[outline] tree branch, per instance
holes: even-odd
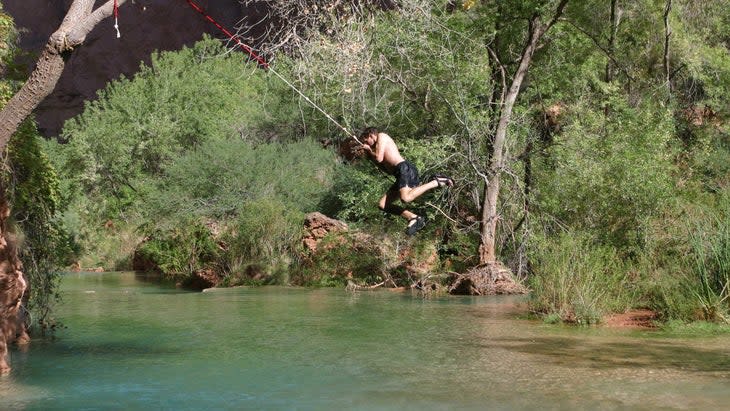
[[[72,48],[82,43],[90,31],[99,23],[104,19],[112,15],[114,4],[114,0],[108,0],[106,3],[99,7],[92,13],[85,16],[83,20],[74,25],[68,33],[66,37],[68,47]],[[120,6],[126,2],[126,0],[117,0],[117,5]]]

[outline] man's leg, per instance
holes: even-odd
[[[397,215],[409,220],[417,216],[415,214],[399,206],[392,204],[396,201],[401,198],[399,192],[391,189],[380,199],[379,204],[379,208],[384,211],[388,213],[393,215]]]
[[[399,190],[400,198],[403,202],[408,203],[414,200],[423,194],[430,190],[441,186],[445,186],[449,187],[453,185],[453,180],[447,177],[443,177],[439,176],[428,182],[417,187],[412,188],[410,187],[404,187]]]
[[[402,188],[400,191],[390,190],[382,197],[379,203],[379,206],[382,210],[394,215],[399,215],[408,220],[408,224],[406,228],[406,233],[410,236],[414,235],[426,225],[426,218],[422,216],[419,216],[412,212],[401,207],[394,205],[393,202],[401,198]]]

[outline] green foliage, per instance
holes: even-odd
[[[182,280],[186,278],[196,270],[202,268],[209,268],[218,262],[219,252],[218,247],[209,230],[201,224],[189,222],[166,231],[157,231],[141,244],[137,251],[140,257],[155,264],[169,279]]]
[[[0,83],[0,107],[4,106],[7,101],[11,98],[14,92],[13,84],[5,79],[8,65],[12,64],[12,61],[15,55],[15,44],[17,37],[17,32],[12,17],[7,14],[3,11],[2,5],[0,2],[0,73],[4,79]]]
[[[631,108],[619,99],[611,100],[612,116],[608,119],[596,108],[580,104],[570,107],[570,120],[542,160],[536,184],[538,188],[537,201],[541,212],[557,217],[563,224],[582,230],[590,230],[597,233],[603,242],[628,252],[640,251],[644,235],[643,227],[646,220],[658,214],[676,193],[673,186],[672,175],[674,171],[669,118],[661,111],[655,111],[650,107]]]
[[[443,4],[424,1],[405,1],[396,12],[377,14],[371,18],[343,21],[333,36],[320,35],[303,46],[301,59],[289,61],[286,67],[290,78],[298,79],[298,86],[327,112],[334,113],[350,130],[374,125],[392,133],[399,143],[407,138],[420,139],[428,136],[461,134],[472,119],[466,117],[467,113],[480,108],[489,92],[489,66],[484,46],[486,29],[476,29],[479,24],[462,13],[443,13]],[[336,128],[311,108],[305,106],[303,112],[310,129],[340,134]]]
[[[98,100],[89,103],[81,115],[66,123],[62,136],[70,141],[65,162],[66,168],[85,192],[117,197],[122,203],[138,189],[144,176],[161,176],[176,157],[208,141],[226,139],[237,134],[245,139],[257,141],[286,126],[288,113],[276,98],[278,83],[270,87],[268,78],[252,64],[246,66],[238,55],[227,53],[219,41],[207,39],[176,52],[164,52],[153,55],[151,65],[142,67],[134,79],[118,79],[100,92]],[[267,130],[272,118],[277,119],[275,130]]]
[[[516,104],[508,131],[499,203],[501,254],[533,269],[531,309],[557,319],[593,324],[605,313],[631,306],[650,306],[666,318],[723,320],[727,315],[727,240],[722,196],[730,181],[729,74],[730,14],[727,0],[715,2],[675,1],[670,17],[669,82],[664,67],[663,1],[643,0],[621,4],[622,16],[616,28],[610,25],[610,1],[570,2],[563,17],[540,43]],[[385,238],[378,242],[398,249],[402,227],[377,209],[377,202],[393,181],[364,160],[341,165],[311,138],[330,143],[341,140],[342,131],[281,82],[226,52],[218,42],[209,39],[178,52],[159,53],[134,79],[115,80],[83,114],[66,125],[65,169],[71,174],[68,191],[82,192],[65,221],[75,223],[77,239],[88,245],[120,232],[99,233],[104,222],[113,220],[115,227],[141,227],[139,235],[150,235],[145,252],[172,273],[184,273],[209,264],[226,273],[228,285],[253,282],[290,281],[300,284],[342,284],[347,273],[367,282],[397,274],[399,257],[349,241],[329,243],[319,262],[294,271],[302,214],[316,209],[368,228]],[[307,20],[322,23],[321,29],[302,32],[300,47],[288,56],[277,55],[275,69],[351,131],[372,124],[393,135],[405,158],[416,163],[422,177],[438,171],[455,176],[457,183],[443,208],[456,223],[432,224],[418,235],[453,256],[454,269],[473,265],[484,185],[500,98],[514,70],[528,33],[528,19],[536,14],[549,15],[558,1],[466,2],[451,8],[443,1],[407,0],[391,11],[370,13],[353,7],[340,22],[329,14]],[[436,190],[408,207],[421,207],[435,200]],[[550,106],[563,110],[557,118],[545,119]],[[707,223],[700,215],[723,216],[724,220]],[[691,236],[684,227],[688,220],[696,228]]]
[[[228,233],[223,237],[223,241],[228,245],[227,255],[229,270],[233,276],[241,273],[251,266],[262,267],[280,283],[285,284],[289,281],[287,274],[293,259],[298,254],[302,228],[303,214],[291,204],[284,204],[281,199],[263,197],[245,203],[241,208]]]
[[[690,274],[686,280],[688,288],[701,308],[703,320],[730,322],[730,192],[726,191],[721,198],[722,202],[719,215],[715,216],[708,221],[701,222],[690,235],[691,252],[687,267]]]
[[[701,320],[721,322],[727,322],[729,309],[728,298],[728,246],[728,196],[726,188],[715,196],[704,198],[710,200],[705,203],[689,204],[682,204],[677,211],[663,216],[654,223],[648,237],[648,249],[642,260],[641,269],[644,273],[644,298],[645,304],[655,310],[666,320],[690,321]]]
[[[730,2],[724,1],[702,2],[682,1],[678,3],[672,21],[674,28],[672,36],[672,65],[679,68],[675,82],[677,94],[683,105],[703,105],[726,112],[730,107],[727,100],[727,91],[730,87],[730,57],[727,53],[730,35]]]
[[[298,242],[304,214],[313,210],[328,191],[335,162],[332,153],[307,140],[285,144],[277,143],[253,144],[235,140],[204,142],[197,150],[191,151],[174,160],[168,170],[168,177],[149,180],[144,203],[139,205],[145,224],[143,230],[157,229],[166,231],[179,229],[181,221],[214,221],[225,229],[219,240],[228,245],[227,250],[219,255],[217,267],[225,267],[226,274],[232,276],[231,284],[240,282],[237,278],[242,276],[250,267],[283,280],[283,274],[297,255],[295,246]],[[166,267],[178,269],[181,260],[177,253],[167,253],[156,259]],[[181,235],[168,236],[170,243],[184,238]],[[170,256],[171,262],[163,262],[164,255]],[[194,257],[193,261],[204,261]]]
[[[289,143],[269,143],[255,144],[232,139],[205,142],[196,149],[189,151],[175,159],[170,165],[164,177],[149,180],[146,189],[148,201],[140,206],[151,220],[173,221],[185,215],[198,215],[214,218],[236,215],[247,202],[263,198],[271,198],[281,202],[289,208],[302,212],[312,211],[329,188],[333,168],[336,163],[332,153],[321,148],[317,143],[307,140]]]
[[[149,67],[142,67],[134,79],[119,79],[100,92],[99,100],[89,104],[81,115],[66,123],[63,136],[70,141],[56,153],[69,179],[67,191],[72,207],[66,218],[75,228],[74,235],[93,257],[86,260],[110,268],[122,268],[130,250],[128,243],[141,236],[152,236],[143,251],[164,270],[176,275],[191,272],[198,265],[213,261],[196,254],[197,242],[191,245],[185,237],[202,222],[218,221],[219,225],[235,230],[238,216],[249,211],[248,203],[258,204],[265,199],[284,205],[288,216],[313,210],[329,187],[335,160],[331,153],[310,140],[294,141],[293,106],[279,81],[272,82],[265,72],[243,62],[240,55],[227,53],[218,41],[207,39],[180,51],[155,54]],[[220,254],[215,264],[226,267],[228,256]],[[117,256],[106,252],[113,244],[117,244]],[[202,238],[202,232],[195,229],[193,238]],[[141,234],[133,235],[133,229],[139,225]]]
[[[58,288],[60,278],[59,267],[67,263],[73,251],[70,238],[57,216],[62,209],[58,175],[43,150],[34,120],[30,118],[21,123],[9,143],[2,160],[4,167],[1,178],[4,194],[11,205],[11,217],[20,247],[19,254],[24,266],[24,273],[29,283],[30,292],[26,307],[29,312],[31,330],[37,330],[44,333],[55,328],[56,323],[52,315],[53,307],[59,299]],[[18,54],[16,29],[12,18],[4,12],[0,3],[0,108],[4,107],[18,89],[23,76],[14,60]]]
[[[599,322],[605,314],[630,307],[636,298],[627,275],[627,268],[614,248],[599,245],[585,233],[575,232],[567,232],[554,237],[538,239],[533,256],[534,271],[528,283],[532,291],[529,303],[531,311],[553,318],[557,315],[562,321],[582,324],[593,324]]]
[[[7,194],[12,205],[12,216],[20,235],[21,241],[20,256],[24,265],[24,272],[29,281],[31,293],[27,308],[31,312],[32,327],[38,327],[42,333],[56,326],[52,314],[52,308],[59,298],[58,289],[60,279],[59,268],[68,264],[74,250],[72,241],[58,217],[62,209],[59,185],[59,177],[42,149],[34,121],[26,120],[21,125],[11,140],[8,148],[6,161],[10,166],[11,181],[4,182],[2,186],[10,188]]]
[[[294,284],[309,286],[343,286],[347,284],[348,279],[366,283],[376,283],[382,281],[384,277],[388,275],[388,262],[384,258],[377,241],[365,242],[360,237],[349,235],[337,235],[326,236],[318,246],[318,251],[314,257],[314,260],[294,272],[292,280]]]

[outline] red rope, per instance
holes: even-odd
[[[250,58],[256,61],[261,68],[267,69],[272,73],[278,77],[285,83],[334,124],[360,144],[362,144],[355,135],[351,133],[331,116],[321,108],[295,86],[280,74],[270,67],[270,65],[250,47],[241,41],[238,36],[233,34],[219,23],[212,17],[205,12],[204,9],[191,0],[186,1],[192,8],[203,16],[207,20],[213,24],[229,38],[249,54]]]
[[[191,0],[187,0],[187,3],[196,11],[202,15],[207,20],[213,24],[231,40],[235,42],[239,46],[248,53],[250,57],[258,63],[262,68],[267,69],[269,68],[269,64],[250,47],[241,41],[237,36],[232,33],[219,23],[212,17],[206,13],[204,9]]]
[[[114,27],[116,31],[117,35],[116,37],[119,38],[121,37],[118,24],[118,1],[114,0],[113,6],[114,22]]]

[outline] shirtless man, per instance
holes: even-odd
[[[379,167],[388,173],[396,177],[396,181],[379,201],[379,209],[394,215],[399,215],[408,220],[406,234],[413,235],[424,227],[426,223],[425,217],[417,215],[410,211],[392,204],[399,199],[405,203],[409,203],[426,192],[437,187],[453,186],[454,182],[451,178],[439,175],[434,176],[432,180],[420,186],[417,168],[402,157],[397,146],[392,138],[388,135],[379,131],[373,127],[368,127],[361,133],[360,138],[364,151],[370,155]]]

